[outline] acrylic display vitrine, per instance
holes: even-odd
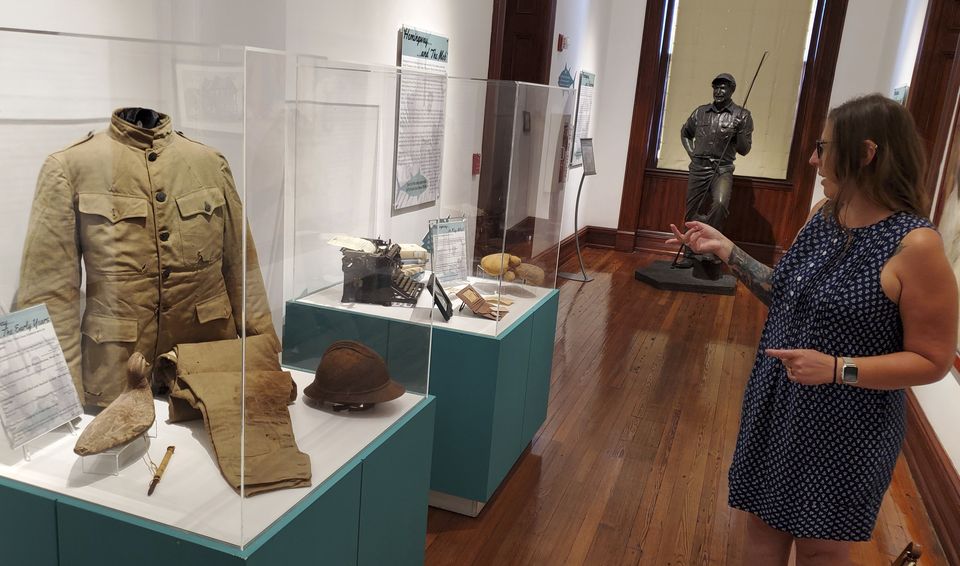
[[[495,337],[555,288],[563,194],[571,133],[571,90],[517,82],[477,80],[438,76],[399,68],[359,66],[310,57],[297,58],[297,102],[292,132],[294,188],[292,294],[297,302],[411,322],[431,321],[438,326]],[[400,269],[430,290],[443,288],[453,312],[448,318],[441,309],[431,310],[432,298],[370,300],[356,297],[356,276],[344,267],[352,251],[343,245],[364,245],[356,239],[397,244],[415,251],[401,254]],[[456,294],[469,284],[477,291],[477,313]]]
[[[307,558],[320,540],[330,560],[375,564],[390,552],[413,564],[422,556],[433,409],[424,387],[411,383],[397,397],[364,403],[342,398],[329,382],[314,384],[314,373],[281,368],[282,324],[286,290],[284,164],[286,145],[286,54],[251,48],[0,30],[0,129],[5,197],[0,282],[0,390],[4,438],[0,438],[0,523],[6,564],[108,563],[114,555],[139,564],[209,564],[280,563]],[[123,450],[110,474],[85,464],[79,450]],[[410,487],[408,500],[384,498],[401,483]],[[429,357],[429,332],[414,349]],[[373,347],[376,337],[341,335]],[[146,436],[137,432],[145,419],[155,424]],[[384,523],[397,520],[413,527],[393,530]],[[130,432],[131,445],[110,436]]]
[[[297,96],[290,141],[293,176],[291,295],[285,310],[284,362],[293,367],[312,368],[328,345],[343,336],[377,335],[391,371],[410,384],[428,372],[430,393],[439,399],[430,488],[442,494],[434,504],[475,514],[494,491],[545,417],[556,319],[556,277],[561,213],[570,137],[571,91],[539,85],[445,77],[404,69],[356,65],[300,56],[296,63]],[[408,279],[422,286],[411,299],[400,292]],[[428,356],[415,345],[432,335]],[[388,262],[383,256],[396,243],[394,258]]]

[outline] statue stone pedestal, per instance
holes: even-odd
[[[700,262],[695,262],[693,268],[681,269],[672,267],[671,261],[658,260],[645,267],[640,268],[635,271],[635,278],[658,289],[711,294],[734,295],[736,288],[736,279],[731,275],[722,273],[720,265],[706,264],[711,267],[706,267]]]

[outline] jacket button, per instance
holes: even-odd
[[[205,202],[204,205],[204,211],[208,213],[211,211],[211,206],[209,203]]]
[[[157,193],[155,199],[159,202],[165,202],[166,198],[166,193],[162,191]]]
[[[171,268],[167,267],[162,270],[162,277],[165,281],[171,274]]]
[[[161,231],[159,234],[159,239],[164,242],[168,240],[171,234],[167,231]]]
[[[154,152],[150,152],[147,157],[149,161],[153,162],[154,160],[155,162],[158,157],[158,154]]]

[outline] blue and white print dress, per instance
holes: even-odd
[[[850,238],[823,209],[815,214],[774,270],[771,305],[743,400],[740,428],[729,476],[729,506],[753,513],[769,525],[798,537],[860,542],[870,539],[884,493],[888,488],[905,433],[905,392],[901,390],[876,390],[841,384],[803,385],[789,381],[783,363],[764,354],[766,348],[813,349],[833,356],[872,357],[903,350],[903,328],[898,306],[884,295],[880,281],[881,271],[907,233],[921,227],[932,227],[928,220],[900,211],[870,226],[849,230]]]

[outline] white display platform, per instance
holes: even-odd
[[[313,374],[292,370],[300,394],[295,404],[289,406],[295,437],[300,450],[310,455],[312,468],[312,487],[280,490],[242,499],[221,475],[209,436],[201,420],[172,424],[166,423],[168,406],[166,400],[155,400],[159,426],[158,437],[150,440],[149,455],[159,465],[167,446],[177,447],[163,477],[152,496],[146,496],[152,473],[142,461],[136,459],[116,476],[88,474],[81,471],[81,459],[72,450],[78,437],[59,429],[31,443],[31,461],[24,461],[20,450],[11,450],[5,444],[0,450],[0,475],[8,478],[238,546],[247,544],[365,448],[423,399],[422,395],[407,393],[394,401],[377,405],[368,411],[335,413],[328,407],[322,410],[306,405],[302,390],[313,381]],[[89,424],[94,417],[83,415],[80,430]]]
[[[432,322],[435,327],[494,337],[505,330],[548,295],[554,289],[511,283],[505,283],[500,286],[501,297],[515,301],[508,308],[510,312],[499,321],[491,320],[474,314],[466,307],[461,310],[462,301],[454,295],[464,285],[454,286],[445,289],[453,305],[453,315],[449,321],[444,321],[438,309],[431,312],[433,297],[425,288],[415,307],[395,306],[388,307],[364,303],[342,303],[342,283],[297,299],[296,302],[338,309],[351,312],[406,322],[430,324],[432,315]],[[497,284],[495,280],[469,277],[468,282],[484,295],[495,295],[497,291]]]

